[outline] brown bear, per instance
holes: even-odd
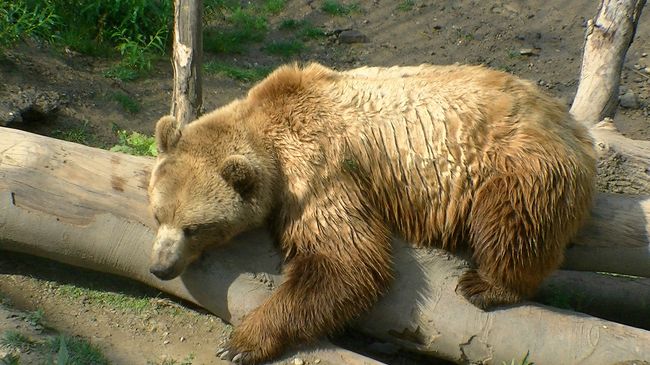
[[[295,65],[281,67],[249,91],[248,95],[202,117],[179,130],[172,117],[164,117],[156,125],[156,141],[160,153],[150,181],[150,203],[159,227],[153,250],[151,272],[163,280],[180,275],[207,245],[226,243],[235,234],[267,223],[285,256],[285,282],[236,329],[222,357],[243,363],[257,363],[277,357],[287,343],[310,340],[339,329],[371,306],[388,287],[391,280],[391,232],[401,236],[417,246],[436,246],[452,251],[460,247],[469,247],[476,268],[461,276],[457,290],[481,309],[520,301],[531,296],[544,278],[562,262],[564,248],[587,216],[594,189],[595,157],[592,140],[586,129],[572,118],[563,104],[540,91],[534,84],[504,73],[477,66],[366,67],[340,73],[315,63],[302,68]]]

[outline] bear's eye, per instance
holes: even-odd
[[[195,225],[191,225],[184,228],[183,227],[183,232],[185,236],[189,238],[197,234],[198,232],[199,227]]]

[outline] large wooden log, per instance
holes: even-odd
[[[24,252],[79,266],[129,277],[198,304],[234,324],[266,298],[282,279],[279,270],[281,260],[266,232],[259,230],[238,237],[227,247],[210,251],[178,279],[167,282],[159,281],[148,272],[148,255],[154,236],[153,223],[147,208],[146,187],[152,159],[118,154],[9,129],[0,129],[0,249]],[[397,241],[395,247],[396,280],[389,294],[366,316],[358,321],[357,327],[377,337],[459,362],[490,359],[498,363],[520,357],[530,350],[536,363],[599,364],[627,360],[650,360],[650,332],[579,314],[530,303],[488,312],[478,310],[454,292],[458,276],[468,265],[464,260],[437,250],[414,250]],[[606,258],[614,252],[631,252],[647,270],[649,261],[647,218],[638,220],[634,209],[647,209],[647,197],[617,199],[605,195],[594,208],[597,213],[605,205],[603,211],[594,215],[595,220],[619,220],[597,237],[585,232],[589,245],[575,244],[592,256],[587,260],[568,260],[567,267],[583,261],[592,263],[589,269],[630,273],[629,265],[611,266]],[[633,272],[650,276],[642,267]],[[612,250],[600,255],[604,247]],[[600,247],[589,249],[596,241]],[[593,222],[599,227],[605,223]]]

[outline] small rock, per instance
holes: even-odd
[[[541,49],[537,48],[523,48],[519,50],[519,54],[522,55],[529,56],[536,55],[534,56],[539,55],[539,53]]]
[[[304,360],[303,360],[300,358],[296,358],[293,360],[293,364],[296,365],[304,365]]]
[[[642,59],[643,58],[647,57],[648,54],[644,52],[644,53],[641,54]]]
[[[187,339],[185,337],[181,336],[179,340],[181,341],[179,342],[183,342]]]
[[[630,90],[629,89],[626,93],[621,96],[619,101],[621,106],[625,108],[632,109],[638,109],[640,105],[639,102],[638,98],[634,92]]]
[[[314,361],[315,364],[318,364],[322,361],[318,358],[316,358]]]
[[[504,9],[503,8],[496,5],[492,7],[491,10],[492,13],[499,14],[503,13]]]
[[[170,342],[170,340],[166,340],[162,343],[165,345],[168,345]]]
[[[368,42],[368,40],[367,36],[360,32],[356,30],[345,30],[340,33],[338,38],[341,43],[347,44],[360,43],[364,43]]]

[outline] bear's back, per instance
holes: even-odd
[[[558,101],[539,91],[535,85],[508,74],[475,66],[434,66],[424,65],[415,67],[363,68],[341,73],[327,92],[333,99],[347,134],[337,142],[345,155],[337,160],[352,161],[359,166],[352,173],[374,199],[374,203],[393,224],[416,243],[438,242],[447,247],[457,242],[462,235],[475,193],[492,175],[519,174],[526,178],[544,178],[544,172],[565,166],[588,169],[593,160],[592,142],[585,129],[569,116],[567,108]]]

